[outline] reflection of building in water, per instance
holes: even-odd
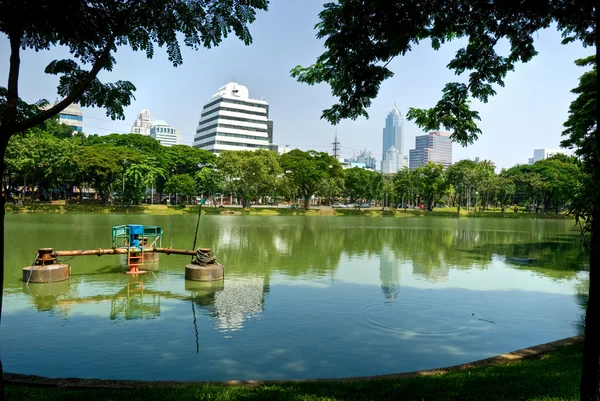
[[[436,261],[436,267],[431,263],[426,265],[426,264],[417,262],[413,262],[413,276],[421,276],[429,280],[437,282],[444,282],[448,281],[449,269],[448,265],[443,259],[440,253],[440,259]]]
[[[257,276],[251,276],[249,277],[238,277],[227,279],[223,291],[218,292],[214,297],[214,303],[207,305],[205,309],[208,314],[217,320],[216,325],[222,331],[236,331],[242,329],[244,323],[247,319],[256,317],[263,311],[265,291],[265,281],[263,277]]]
[[[400,285],[400,276],[399,263],[397,258],[392,250],[386,246],[382,250],[380,256],[380,278],[382,291],[387,302],[392,302],[397,299]]]

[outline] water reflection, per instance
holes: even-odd
[[[380,259],[379,271],[380,275],[381,287],[386,302],[390,303],[394,301],[398,298],[400,283],[400,264],[397,257],[394,254],[388,247],[384,247],[381,252],[379,257]]]
[[[208,283],[185,282],[183,268],[190,258],[161,255],[159,270],[136,277],[122,275],[119,258],[103,257],[74,258],[72,262],[73,276],[66,282],[25,286],[21,280],[21,267],[31,262],[31,250],[44,245],[58,249],[94,248],[103,245],[111,226],[123,223],[122,216],[61,216],[59,221],[76,221],[83,224],[56,225],[55,216],[19,217],[18,225],[10,215],[6,243],[14,251],[7,255],[5,322],[0,333],[12,343],[6,352],[7,368],[14,372],[47,375],[82,375],[80,366],[94,367],[85,374],[110,378],[125,371],[129,378],[211,380],[322,377],[386,373],[461,363],[574,334],[587,291],[585,261],[576,232],[571,233],[566,222],[497,221],[490,219],[281,218],[234,218],[203,216],[199,244],[211,247],[226,270],[225,281]],[[163,225],[168,247],[189,248],[196,221],[189,216],[136,216],[128,222]],[[26,344],[41,342],[49,332],[57,339],[53,349],[31,351]],[[508,265],[506,257],[533,257],[535,265]],[[139,333],[152,333],[137,341]],[[22,332],[33,333],[23,340]],[[60,352],[69,362],[55,356]],[[145,370],[134,369],[143,362]]]

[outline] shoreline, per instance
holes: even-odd
[[[435,208],[432,212],[421,210],[387,209],[383,211],[379,208],[353,209],[334,209],[330,207],[316,207],[306,211],[302,209],[294,209],[287,207],[253,207],[245,209],[238,207],[220,207],[204,206],[201,214],[208,215],[276,216],[352,216],[400,218],[407,217],[425,217],[471,218],[475,217],[488,218],[535,219],[573,219],[573,216],[563,213],[516,213],[511,210],[507,210],[503,213],[498,209],[481,212],[468,212],[463,208],[459,214],[455,208]],[[7,204],[5,208],[5,214],[86,214],[90,213],[97,214],[136,214],[159,215],[178,215],[197,214],[197,205],[172,206],[160,205],[113,205],[79,204],[66,205],[62,204],[38,204],[19,206]]]

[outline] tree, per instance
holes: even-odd
[[[509,203],[512,196],[515,193],[516,189],[515,183],[509,178],[501,175],[495,177],[494,184],[496,194],[496,198],[500,204],[502,215],[505,211],[506,207]]]
[[[157,161],[154,157],[144,156],[141,161],[130,164],[125,171],[127,197],[138,205],[142,198],[145,194],[148,187],[152,186],[151,201],[153,204],[154,196],[154,186],[157,178],[161,177],[164,178],[165,174],[164,170],[159,165]]]
[[[232,32],[247,45],[253,41],[247,26],[255,20],[257,10],[267,10],[268,0],[249,0],[242,2],[231,0],[186,1],[178,0],[92,2],[73,0],[62,1],[50,0],[13,0],[0,2],[0,31],[7,36],[10,44],[9,75],[6,88],[0,86],[0,158],[3,162],[9,139],[16,133],[25,131],[55,116],[71,103],[76,102],[85,107],[91,106],[104,107],[111,118],[124,118],[123,109],[129,104],[136,87],[129,81],[119,81],[112,83],[102,83],[97,76],[101,70],[111,71],[116,63],[112,54],[120,46],[129,45],[134,51],[143,50],[148,58],[153,58],[155,45],[166,46],[168,58],[175,67],[183,63],[179,40],[194,49],[216,46]],[[64,99],[43,112],[39,107],[49,105],[44,100],[30,106],[19,98],[20,51],[29,47],[36,51],[49,50],[59,44],[68,47],[72,55],[83,65],[92,65],[88,72],[72,59],[54,60],[45,68],[46,73],[60,75],[58,93]],[[4,268],[4,227],[2,218],[0,242],[0,288],[3,288]],[[0,206],[4,214],[5,197],[1,197]],[[0,379],[0,398],[4,393]],[[0,361],[0,378],[3,372]],[[0,317],[2,301],[0,296]]]
[[[476,164],[473,160],[460,160],[448,168],[447,175],[448,183],[453,186],[455,193],[455,197],[457,209],[457,212],[460,213],[461,204],[467,199],[475,180],[474,177],[474,172]]]
[[[304,198],[304,209],[309,211],[310,203],[310,199],[324,179],[341,177],[343,173],[340,163],[333,157],[324,152],[318,152],[311,150],[305,152],[298,149],[294,149],[280,156],[280,164],[283,171]]]
[[[136,162],[138,155],[122,147],[110,147],[99,145],[82,147],[77,154],[76,163],[78,169],[82,177],[82,181],[88,183],[95,188],[104,204],[108,200],[111,184],[126,171],[126,160]]]
[[[325,39],[325,51],[311,67],[296,66],[291,74],[300,81],[313,85],[322,82],[328,83],[338,102],[323,112],[322,117],[334,124],[348,118],[368,117],[366,110],[377,95],[382,82],[394,74],[386,67],[396,55],[405,55],[415,45],[428,39],[435,50],[450,40],[466,38],[466,46],[458,50],[455,57],[447,66],[459,75],[468,72],[468,82],[450,82],[444,87],[440,101],[432,108],[427,110],[411,108],[406,116],[424,130],[437,130],[442,127],[452,132],[452,139],[463,145],[471,144],[482,133],[475,122],[480,119],[478,112],[471,109],[471,98],[486,103],[496,92],[493,85],[504,86],[504,79],[517,63],[530,61],[537,53],[533,44],[535,32],[554,25],[563,33],[563,43],[578,41],[584,45],[597,47],[596,30],[596,2],[586,0],[543,2],[536,0],[527,0],[516,2],[459,0],[452,2],[437,0],[422,2],[363,0],[345,0],[338,3],[326,3],[316,26],[318,38]],[[596,89],[591,89],[589,76],[580,82],[578,103],[572,105],[572,118],[567,129],[575,139],[573,143],[580,146],[586,137],[597,146],[588,153],[592,165],[594,184],[600,183],[599,138],[595,129],[597,118],[587,119],[578,111],[585,109],[591,118],[591,99],[596,99]],[[587,324],[585,330],[585,347],[580,400],[600,400],[600,355],[599,328],[593,324]],[[600,267],[600,233],[600,207],[600,185],[596,185],[591,208],[591,230],[590,275]],[[599,321],[600,298],[594,298],[597,284],[590,277],[590,299],[587,312],[587,323]],[[496,46],[503,39],[508,41],[510,51],[502,57],[496,51]]]
[[[167,169],[174,174],[188,174],[192,176],[196,174],[204,166],[214,166],[216,161],[216,156],[212,153],[203,149],[195,148],[185,145],[176,145],[166,148],[166,157]]]
[[[326,178],[319,183],[316,193],[325,198],[327,205],[332,205],[333,201],[336,197],[340,196],[344,190],[344,177],[329,177],[331,178]]]
[[[217,168],[223,173],[223,185],[226,190],[233,194],[234,193],[241,198],[243,206],[247,207],[251,199],[265,192],[270,188],[274,188],[279,174],[281,170],[275,153],[270,150],[259,149],[255,151],[222,151],[217,159]]]
[[[421,184],[420,181],[420,177],[416,170],[411,170],[405,167],[397,172],[396,173],[393,178],[393,182],[395,190],[399,199],[403,204],[410,203],[416,206],[416,197],[419,196]]]
[[[197,172],[195,176],[197,184],[199,191],[210,198],[221,189],[223,180],[223,176],[221,172],[214,167],[208,166],[201,169]]]
[[[165,185],[165,190],[170,193],[180,194],[187,197],[187,201],[189,202],[192,195],[196,192],[197,188],[196,181],[188,174],[176,174],[169,178]]]
[[[344,186],[345,188],[344,195],[350,198],[350,203],[354,203],[358,200],[362,200],[369,201],[379,197],[383,188],[383,179],[381,174],[358,167],[355,167],[344,171]]]
[[[425,201],[425,204],[428,211],[432,211],[436,204],[441,198],[448,187],[447,180],[445,179],[444,166],[441,164],[437,164],[433,162],[428,162],[426,165],[418,167],[415,172],[419,176],[421,196]]]

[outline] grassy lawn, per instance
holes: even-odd
[[[138,400],[142,401],[159,400],[283,400],[287,401],[314,400],[413,400],[417,401],[444,400],[487,400],[491,401],[512,400],[546,401],[553,400],[578,400],[581,358],[583,344],[578,344],[558,348],[538,359],[523,360],[496,366],[475,368],[443,374],[395,379],[383,379],[363,381],[288,383],[264,384],[256,387],[211,385],[191,385],[163,388],[115,389],[102,389],[78,390],[50,388],[33,388],[10,386],[6,388],[8,400],[54,400],[58,401],[77,400]]]
[[[406,211],[401,209],[387,209],[383,212],[377,207],[362,209],[333,209],[329,207],[316,208],[306,211],[302,209],[283,208],[252,208],[246,209],[236,208],[203,206],[203,214],[243,215],[264,216],[289,215],[322,216],[356,216],[379,217],[383,216],[400,218],[407,217],[451,217],[455,218],[459,215],[454,207],[436,208],[432,211],[410,209]],[[49,213],[54,214],[75,213],[147,214],[154,215],[166,215],[197,214],[197,206],[187,205],[174,206],[158,205],[140,205],[136,206],[120,205],[77,204],[67,205],[42,203],[38,204],[19,206],[8,204],[4,207],[7,213]],[[472,212],[468,213],[466,209],[462,208],[459,217],[482,217],[540,219],[572,219],[573,217],[563,213],[517,213],[508,209],[504,214],[498,209],[490,209],[483,212]]]

